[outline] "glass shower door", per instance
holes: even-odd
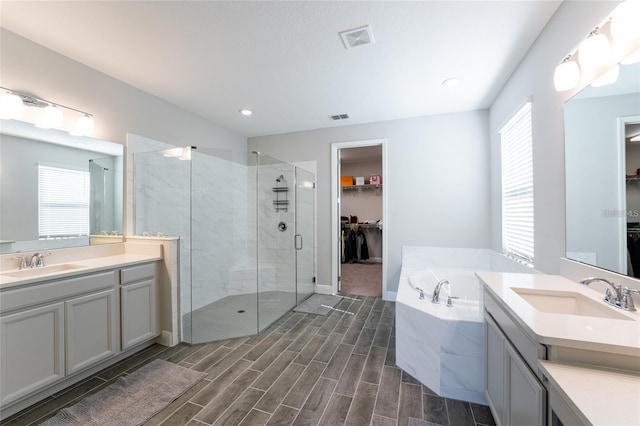
[[[295,222],[296,230],[294,246],[295,248],[296,266],[297,305],[301,302],[313,294],[315,287],[315,183],[315,178],[314,174],[306,170],[296,167],[295,171],[296,175],[295,186]]]
[[[256,181],[257,191],[255,210],[257,218],[257,258],[258,330],[263,330],[296,305],[295,254],[294,244],[295,226],[295,206],[294,202],[295,168],[289,164],[262,154],[256,153],[257,175]]]

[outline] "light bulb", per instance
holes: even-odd
[[[580,66],[584,71],[592,71],[607,63],[609,61],[611,53],[611,46],[606,35],[602,34],[594,34],[583,41],[580,45],[578,54]]]
[[[5,119],[16,119],[21,117],[24,109],[22,99],[18,96],[12,93],[4,93],[0,98],[0,118]]]
[[[253,111],[249,109],[243,109],[239,110],[239,113],[245,116],[249,116],[253,114]]]
[[[618,6],[612,15],[611,24],[611,32],[612,36],[615,41],[625,43],[640,38],[640,0],[627,0]]]
[[[70,133],[77,136],[89,136],[93,133],[94,127],[94,123],[92,117],[84,115],[79,117],[74,128]]]
[[[63,119],[63,114],[62,110],[54,105],[48,105],[43,111],[40,120],[36,124],[37,127],[44,128],[46,129],[59,127],[62,123]]]
[[[616,65],[597,79],[590,84],[594,87],[599,87],[608,85],[613,83],[617,80],[619,73],[620,65]]]
[[[578,65],[575,61],[568,60],[563,62],[556,67],[554,74],[554,84],[556,91],[563,91],[572,89],[576,87],[580,80],[580,73]]]

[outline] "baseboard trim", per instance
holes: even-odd
[[[332,291],[332,286],[330,285],[322,285],[316,284],[315,288],[315,292],[319,294],[333,294]]]

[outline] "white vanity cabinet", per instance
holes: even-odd
[[[127,268],[121,270],[121,310],[122,332],[122,349],[124,350],[149,339],[159,335],[159,328],[157,310],[158,305],[155,272],[156,263],[151,263]]]
[[[124,267],[81,273],[63,278],[49,277],[6,288],[0,288],[0,415],[5,417],[81,379],[126,355],[125,351],[133,352],[159,335],[159,324],[156,273],[158,262],[153,261]]]
[[[118,338],[120,334],[115,320],[117,311],[115,292],[117,281],[116,271],[108,271],[79,277],[47,281],[2,291],[0,305],[1,340],[0,359],[0,402],[5,405],[58,381],[84,368],[119,352]]]
[[[106,290],[75,298],[65,302],[66,354],[66,368],[67,374],[72,374],[98,362],[108,358],[120,351],[117,312],[117,293],[115,288]]]
[[[0,405],[5,405],[59,380],[65,376],[64,339],[64,303],[54,303],[39,307],[28,309],[0,317]]]
[[[532,367],[538,359],[544,358],[545,350],[543,346],[529,339],[526,335],[500,307],[490,295],[485,292],[485,394],[493,413],[496,423],[500,426],[517,425],[540,426],[546,425],[546,390],[534,372]]]

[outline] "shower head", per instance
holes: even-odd
[[[276,182],[278,182],[285,181],[286,183],[286,180],[282,174],[277,178],[276,177]]]

